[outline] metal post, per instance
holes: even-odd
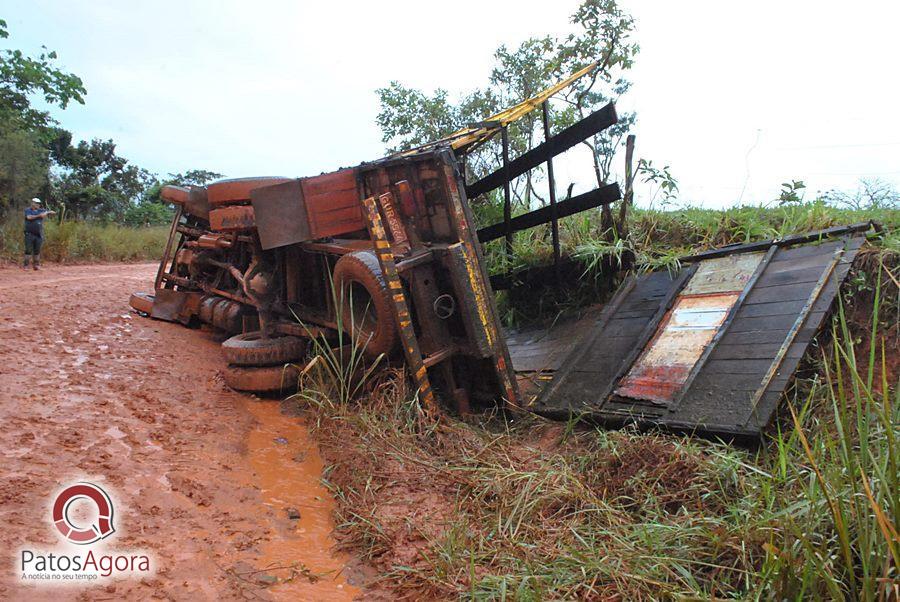
[[[176,204],[175,211],[169,235],[157,273],[154,286],[154,290],[159,290],[163,285],[163,278],[171,251],[171,249],[183,212],[183,206],[180,204]]]
[[[509,177],[509,146],[508,131],[505,125],[501,130],[504,189],[504,220],[505,242],[506,254],[508,258],[512,256],[511,201],[511,191]]]
[[[548,158],[547,164],[549,187],[549,194],[551,214],[551,230],[554,265],[558,268],[560,257],[560,248],[556,193],[554,171],[552,158]],[[542,116],[545,141],[550,140],[550,132],[548,103],[546,100],[542,105]]]

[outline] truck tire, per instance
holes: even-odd
[[[289,336],[265,337],[258,331],[233,336],[222,343],[222,349],[227,363],[239,366],[272,366],[281,365],[301,359],[306,351],[306,341],[299,337]]]
[[[136,292],[131,294],[129,301],[130,306],[139,313],[148,315],[151,313],[155,296],[147,293]]]
[[[207,199],[210,207],[224,206],[250,202],[250,193],[253,189],[286,182],[291,178],[279,177],[249,177],[221,180],[207,185]]]
[[[230,365],[226,367],[223,373],[225,384],[232,389],[243,392],[266,393],[292,391],[296,389],[300,370],[295,366],[288,364],[280,366],[256,367],[236,366]]]
[[[340,306],[340,320],[345,331],[351,334],[355,343],[370,357],[376,357],[381,354],[389,355],[398,343],[398,334],[394,316],[394,308],[377,257],[370,251],[359,251],[344,255],[337,262],[334,269],[333,278]]]

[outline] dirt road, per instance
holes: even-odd
[[[0,475],[0,599],[280,599],[348,600],[358,593],[345,566],[347,559],[333,552],[331,513],[333,501],[320,483],[322,462],[298,419],[281,415],[276,401],[261,401],[229,391],[221,382],[219,342],[212,333],[142,318],[130,311],[127,302],[131,290],[147,290],[155,271],[154,265],[49,266],[40,272],[0,267]],[[61,544],[50,518],[52,499],[63,486],[87,479],[109,491],[115,506],[115,534],[103,542],[112,550],[148,550],[156,571],[153,576],[51,588],[20,584],[20,549],[48,549]]]

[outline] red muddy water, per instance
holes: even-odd
[[[322,462],[300,419],[280,414],[277,401],[262,401],[232,392],[221,383],[219,340],[213,333],[142,318],[128,310],[128,293],[146,289],[156,270],[152,264],[135,265],[49,266],[39,272],[0,267],[0,448],[3,462],[0,496],[0,599],[258,599],[349,600],[360,592],[346,566],[349,559],[335,551],[331,536],[333,500],[320,482]],[[19,584],[19,549],[49,549],[61,543],[49,517],[52,498],[64,485],[84,479],[96,483],[110,493],[115,505],[115,534],[102,542],[110,550],[146,550],[157,572],[147,577],[52,589]]]

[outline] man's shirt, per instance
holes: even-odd
[[[27,219],[28,217],[42,214],[45,210],[41,209],[33,209],[29,207],[25,209],[25,233],[33,234],[38,236],[42,236],[43,217],[37,219],[29,220]]]

